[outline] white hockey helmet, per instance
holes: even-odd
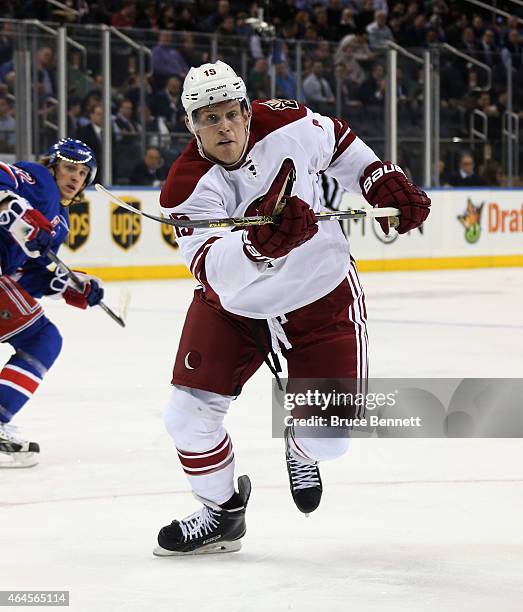
[[[182,95],[182,103],[188,118],[191,131],[195,133],[193,118],[194,111],[207,106],[230,100],[244,101],[246,109],[250,116],[251,108],[244,80],[227,64],[219,60],[215,63],[207,63],[190,69],[184,81]]]

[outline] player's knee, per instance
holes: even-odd
[[[17,339],[13,339],[12,343],[17,353],[31,362],[32,361],[37,369],[41,369],[43,373],[51,368],[61,351],[63,342],[62,337],[57,327],[52,322],[47,321],[44,326],[39,329],[34,334]]]
[[[346,453],[349,447],[349,437],[327,438],[319,438],[303,438],[297,440],[300,448],[305,452],[307,456],[317,461],[326,461],[336,459]]]
[[[57,359],[62,349],[63,343],[63,339],[57,327],[53,323],[49,321],[47,325],[41,330],[41,343],[39,343],[38,353],[42,362],[49,369]]]
[[[195,452],[201,452],[212,447],[219,436],[223,436],[223,418],[226,410],[222,410],[216,405],[219,398],[214,401],[213,394],[208,397],[204,393],[198,393],[191,389],[179,386],[174,386],[164,412],[164,424],[175,444],[178,448]]]

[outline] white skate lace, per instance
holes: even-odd
[[[287,459],[291,473],[293,488],[297,490],[319,486],[321,485],[320,478],[319,480],[316,464],[304,463],[301,462],[296,459],[289,453]]]
[[[179,524],[185,541],[201,537],[208,534],[219,525],[219,521],[217,519],[218,513],[212,509],[204,505],[202,509],[182,519]]]
[[[6,423],[0,423],[0,440],[4,440],[15,443],[24,445],[28,441],[22,438],[18,433],[18,428],[12,424]]]

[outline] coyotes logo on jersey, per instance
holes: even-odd
[[[280,99],[272,99],[259,103],[262,105],[266,106],[272,110],[298,109],[299,105],[296,100]]]

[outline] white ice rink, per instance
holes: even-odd
[[[239,554],[163,559],[151,556],[158,528],[197,509],[160,417],[169,392],[170,372],[184,315],[194,287],[191,281],[127,283],[133,294],[127,329],[121,330],[99,309],[84,313],[47,299],[46,312],[60,326],[65,340],[63,353],[36,396],[15,422],[42,447],[40,466],[31,469],[0,471],[0,589],[70,590],[71,610],[78,611],[301,611],[523,611],[523,440],[355,440],[349,453],[339,461],[323,465],[324,497],[319,510],[307,519],[296,510],[289,492],[281,439],[271,439],[270,372],[263,366],[233,405],[227,424],[234,442],[238,474],[249,473],[254,488],[247,514],[248,531]],[[467,271],[362,274],[367,296],[373,377],[521,377],[523,362],[523,268]],[[107,304],[117,304],[120,284],[107,284]],[[3,345],[0,356],[6,361],[9,350]]]

